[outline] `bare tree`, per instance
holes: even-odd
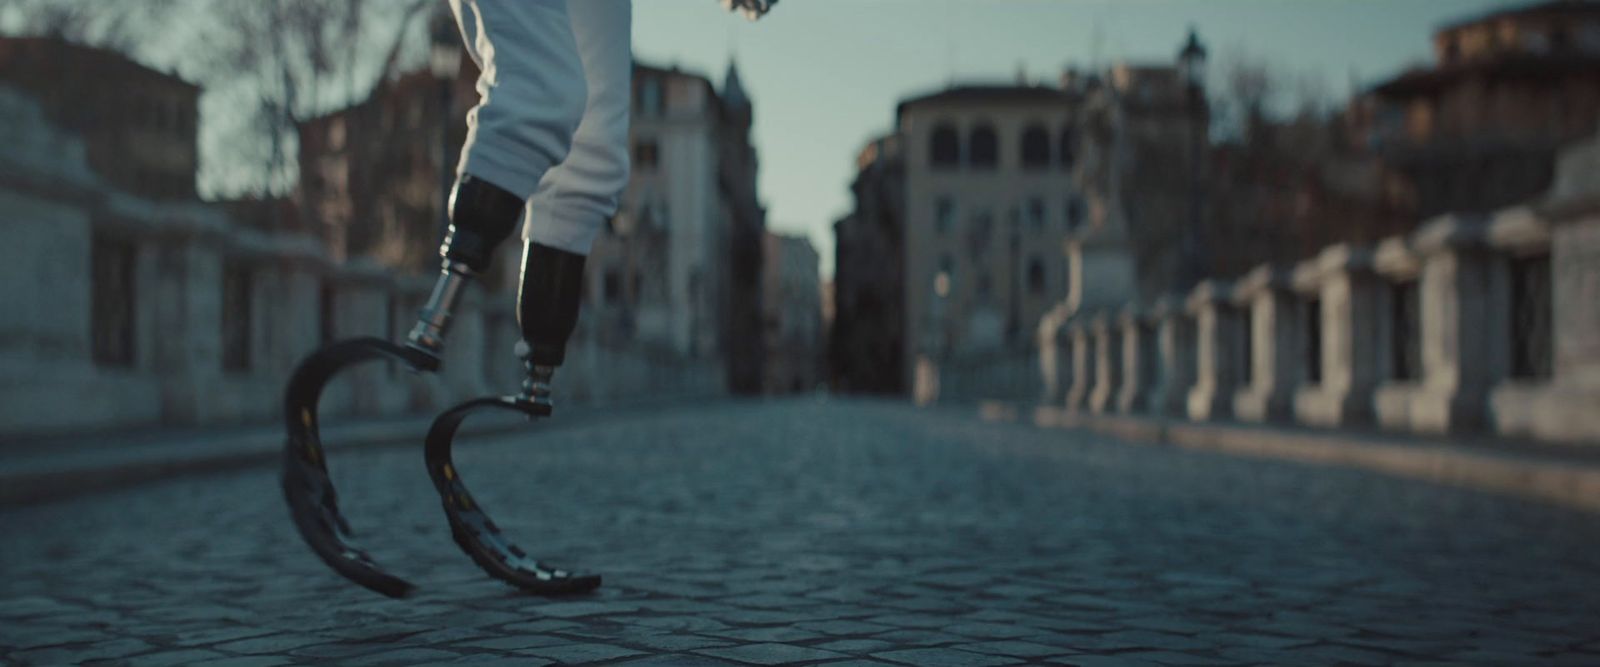
[[[7,27],[9,31],[19,34],[59,36],[70,41],[127,52],[165,26],[167,20],[181,5],[180,0],[121,0],[114,2],[83,0],[0,0],[0,16],[8,16],[16,21],[16,25]]]
[[[376,81],[389,77],[406,50],[418,16],[439,0],[275,0],[269,1],[207,0],[206,10],[214,29],[201,32],[202,51],[210,59],[204,78],[209,89],[235,88],[249,108],[242,141],[262,141],[266,145],[257,180],[244,188],[246,193],[269,196],[282,194],[292,189],[298,167],[295,141],[299,124],[327,110],[328,99],[341,104],[353,101],[375,83],[362,76],[376,57],[381,57]]]

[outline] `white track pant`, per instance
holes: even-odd
[[[469,52],[482,71],[476,86],[481,100],[468,116],[468,134],[458,169],[529,199],[523,233],[526,239],[585,256],[617,207],[628,182],[632,60],[631,55],[631,0],[449,0]]]

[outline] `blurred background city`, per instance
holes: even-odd
[[[1558,439],[1593,439],[1597,345],[1594,231],[1560,203],[1593,195],[1592,141],[1600,111],[1600,8],[1591,2],[1418,2],[1386,7],[1340,3],[1017,3],[994,9],[950,1],[938,11],[894,5],[785,7],[780,20],[744,25],[710,7],[639,6],[631,181],[623,207],[593,252],[573,367],[562,375],[568,400],[601,402],[661,394],[872,393],[932,402],[1008,398],[1087,412],[1377,425],[1401,431],[1485,430]],[[15,437],[127,428],[247,424],[269,419],[287,370],[319,342],[365,334],[396,336],[410,325],[436,268],[443,207],[478,75],[442,2],[401,0],[268,2],[8,0],[0,8],[8,284],[2,433]],[[445,375],[426,381],[368,372],[331,400],[330,413],[371,416],[410,413],[517,382],[511,297],[518,249],[509,248],[459,321]]]
[[[569,664],[1229,665],[1600,664],[1600,194],[1600,0],[784,0],[754,23],[709,0],[636,0],[630,184],[588,261],[580,323],[556,380],[557,419],[511,425],[479,419],[463,435],[461,466],[503,527],[543,558],[604,574],[605,585],[578,601],[513,595],[457,554],[416,448],[437,413],[465,399],[515,392],[526,376],[514,353],[520,244],[510,243],[457,309],[440,373],[372,364],[337,375],[320,402],[341,500],[372,552],[425,586],[412,600],[388,601],[341,580],[305,549],[283,509],[284,388],[297,362],[326,342],[361,336],[404,337],[435,282],[447,198],[479,75],[443,0],[0,0],[0,535],[0,665]]]

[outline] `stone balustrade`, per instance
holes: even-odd
[[[1146,304],[1127,304],[1115,319],[1107,311],[1064,313],[1041,331],[1041,339],[1056,341],[1058,356],[1069,350],[1071,382],[1051,402],[1064,401],[1069,410],[1217,420],[1290,423],[1333,428],[1364,426],[1423,434],[1487,433],[1519,438],[1600,443],[1600,141],[1600,136],[1563,154],[1555,188],[1542,200],[1486,215],[1447,215],[1425,222],[1413,233],[1369,245],[1335,245],[1292,267],[1265,264],[1234,280],[1204,280],[1187,294],[1170,295]]]
[[[6,293],[7,311],[21,315],[0,322],[0,437],[22,437],[134,427],[266,423],[280,415],[283,386],[298,361],[325,341],[360,336],[399,338],[411,327],[434,282],[430,276],[402,276],[367,261],[335,262],[311,238],[266,234],[233,225],[219,209],[196,203],[166,204],[137,200],[89,181],[49,190],[7,180],[0,170],[0,207],[11,248],[0,274],[13,288]],[[518,338],[511,293],[469,289],[455,315],[442,369],[438,374],[416,374],[380,361],[347,370],[330,383],[321,402],[330,417],[418,414],[476,396],[517,391],[523,372],[512,348]],[[648,396],[719,394],[722,390],[722,367],[714,360],[688,360],[663,351],[602,345],[580,327],[558,378],[562,401],[607,401]]]

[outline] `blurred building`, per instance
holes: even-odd
[[[1376,86],[1357,105],[1353,119],[1361,135],[1384,160],[1386,188],[1420,219],[1448,211],[1485,211],[1531,198],[1551,186],[1558,148],[1594,133],[1600,118],[1600,3],[1584,0],[1556,0],[1494,12],[1443,27],[1433,35],[1434,64],[1411,70]]]
[[[479,71],[470,59],[462,59],[458,76],[444,81],[425,69],[380,82],[369,97],[349,107],[309,119],[299,126],[300,181],[297,195],[310,225],[324,240],[331,256],[341,259],[366,257],[402,271],[430,274],[437,270],[443,220],[442,173],[453,174],[466,133],[465,113],[479,100],[474,86]],[[515,255],[501,255],[489,284],[500,284],[506,275],[515,275]]]
[[[857,157],[857,174],[852,185],[854,210],[835,223],[835,271],[832,288],[834,309],[827,352],[830,384],[835,391],[897,394],[905,391],[904,300],[904,254],[905,176],[899,136],[889,135],[870,142]]]
[[[768,232],[764,239],[764,265],[761,281],[764,298],[764,336],[766,355],[764,388],[767,394],[809,391],[818,386],[822,365],[821,348],[823,341],[821,291],[818,254],[808,239],[802,236],[788,236]]]
[[[912,355],[975,356],[1030,345],[1032,326],[1043,312],[1067,295],[1072,283],[1063,248],[1069,232],[1082,223],[1082,195],[1070,180],[1079,137],[1074,118],[1081,100],[1076,94],[1051,87],[1025,85],[959,86],[901,102],[897,114],[905,180],[904,279],[905,369],[912,368]]]
[[[745,392],[758,388],[759,324],[750,314],[760,312],[759,284],[764,216],[755,188],[757,160],[749,139],[753,110],[734,69],[730,68],[722,95],[703,75],[639,65],[635,68],[632,134],[632,174],[622,208],[607,234],[598,239],[590,261],[590,306],[597,326],[611,329],[606,335],[663,347],[690,357],[721,357],[729,364],[729,384]]]
[[[725,316],[725,336],[722,347],[726,354],[728,387],[731,392],[747,394],[760,392],[763,384],[765,356],[762,343],[764,297],[761,285],[751,277],[762,274],[766,211],[760,200],[757,185],[759,158],[751,142],[753,106],[740,81],[736,67],[730,64],[722,90],[723,121],[719,126],[719,193],[729,219],[728,300]]]
[[[156,71],[112,50],[71,43],[59,37],[0,37],[0,82],[32,95],[56,125],[83,139],[88,166],[105,181],[129,193],[157,200],[191,200],[196,197],[195,178],[197,163],[197,103],[201,88],[173,74]]]

